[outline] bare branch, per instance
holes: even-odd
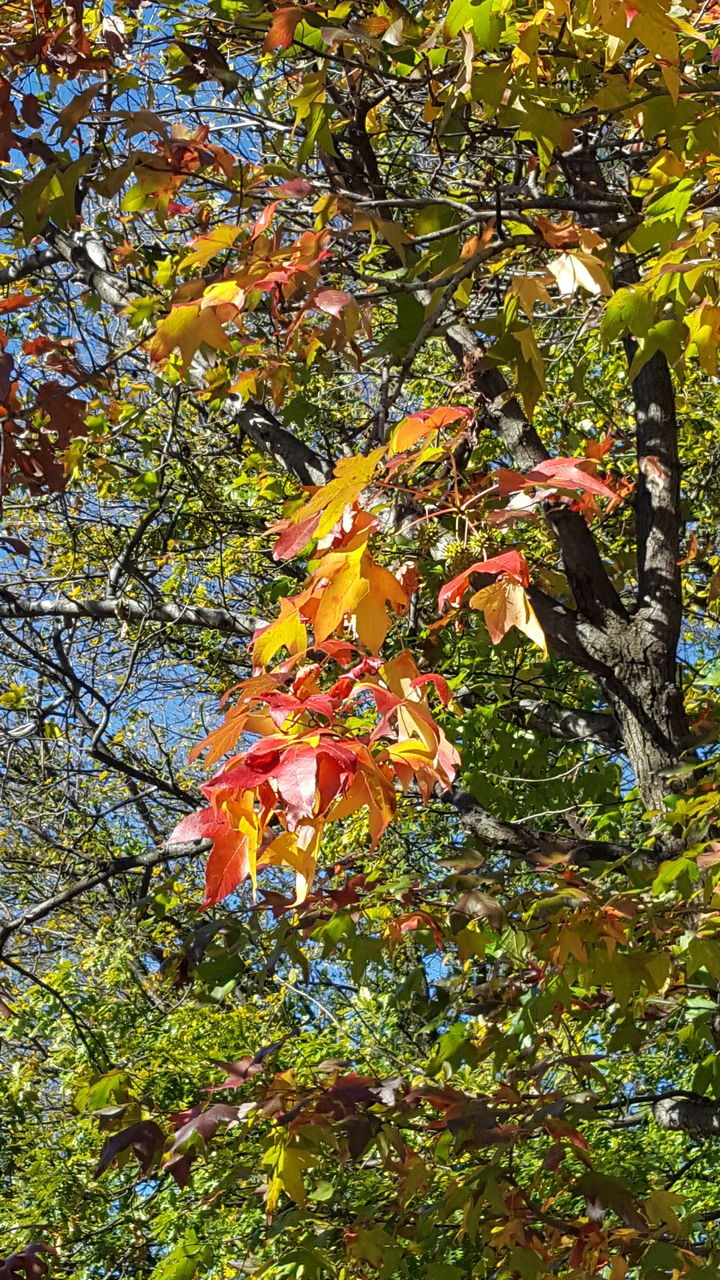
[[[197,857],[211,849],[211,841],[202,839],[173,844],[168,843],[143,855],[123,857],[107,863],[96,871],[70,885],[51,897],[40,902],[0,927],[0,954],[12,935],[45,918],[81,895],[118,877],[136,870],[148,869],[177,858]]]
[[[619,725],[614,716],[606,713],[567,708],[555,703],[529,699],[519,699],[519,708],[526,713],[526,722],[531,728],[550,736],[571,741],[592,741],[600,743],[614,750],[622,750],[622,739]]]
[[[332,477],[333,465],[285,429],[268,409],[256,402],[250,402],[234,413],[233,420],[242,431],[260,448],[271,457],[286,471],[294,475],[303,485],[323,485]]]
[[[52,247],[32,252],[12,263],[0,270],[0,285],[11,284],[34,275],[39,274],[48,267],[54,265],[62,260],[62,255]]]
[[[176,605],[169,602],[157,602],[146,605],[130,599],[74,600],[59,598],[45,598],[29,600],[16,597],[5,589],[0,595],[0,619],[54,619],[105,621],[109,620],[137,624],[150,622],[211,630],[244,638],[250,638],[261,619],[232,612],[223,608],[182,605]]]

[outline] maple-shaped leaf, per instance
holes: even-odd
[[[524,555],[513,548],[509,551],[483,561],[476,562],[442,587],[438,597],[438,604],[441,612],[446,606],[457,608],[470,584],[470,579],[474,574],[497,575],[504,575],[526,587],[529,583],[529,572],[527,562]]]
[[[98,83],[92,85],[70,100],[60,111],[57,118],[57,126],[59,130],[59,141],[61,145],[70,137],[74,130],[85,117],[95,97],[102,86]]]
[[[316,800],[317,758],[317,745],[304,741],[295,745],[291,745],[282,754],[280,760],[269,775],[272,779],[279,796],[283,803],[286,823],[292,831],[302,820],[313,816]]]
[[[604,264],[600,259],[589,253],[579,252],[566,252],[548,262],[548,269],[555,278],[560,295],[564,298],[571,298],[579,288],[593,295],[612,296],[612,289]]]
[[[189,757],[191,761],[207,750],[206,765],[211,766],[235,747],[254,708],[262,702],[264,697],[277,690],[277,679],[267,673],[248,678],[241,687],[242,694],[237,703],[225,713],[224,723],[207,735],[191,752]],[[224,696],[219,705],[223,706],[235,690],[230,690]]]
[[[382,646],[390,626],[389,606],[397,613],[404,612],[409,602],[408,594],[394,575],[375,561],[367,548],[366,533],[346,550],[329,553],[322,558],[311,583],[318,597],[318,604],[314,619],[315,642],[320,645],[339,628],[345,615],[352,619],[360,642],[373,654],[377,654]]]
[[[420,411],[402,420],[393,430],[388,451],[390,456],[407,451],[421,440],[426,440],[444,427],[462,421],[469,421],[473,415],[473,410],[463,406],[443,406],[435,409]]]
[[[169,839],[169,844],[197,840],[211,840],[213,844],[206,866],[204,908],[216,904],[233,892],[251,873],[251,854],[247,831],[241,831],[231,825],[226,812],[219,812],[212,806],[189,814],[176,826]]]
[[[255,668],[264,668],[281,648],[286,648],[291,655],[301,654],[307,650],[307,627],[301,615],[296,598],[288,599],[281,599],[279,615],[275,621],[256,630],[253,639],[253,664]]]
[[[18,1280],[22,1277],[26,1280],[42,1280],[48,1274],[49,1264],[40,1254],[52,1255],[57,1257],[57,1249],[40,1242],[31,1243],[0,1260],[0,1280]]]
[[[33,493],[50,492],[62,492],[67,479],[64,462],[64,454],[74,439],[84,432],[87,404],[69,394],[65,387],[55,381],[47,381],[40,389],[34,406],[30,429],[24,433],[22,445],[18,439],[19,431],[11,417],[3,425],[2,491],[15,483],[25,486]]]
[[[139,1163],[142,1173],[147,1174],[156,1162],[165,1144],[165,1134],[156,1122],[149,1120],[143,1120],[134,1123],[108,1139],[95,1169],[95,1176],[99,1175],[112,1163],[116,1161],[122,1162],[126,1152],[132,1151]]]
[[[544,460],[529,472],[519,473],[507,468],[499,468],[491,474],[497,486],[497,493],[501,498],[527,490],[534,489],[558,490],[568,494],[587,493],[615,500],[616,494],[609,485],[594,474],[599,460],[594,457],[577,458],[559,457]],[[529,510],[543,501],[543,497],[529,495],[525,507]]]
[[[339,459],[335,467],[334,478],[325,485],[315,490],[311,498],[286,519],[271,527],[271,531],[284,530],[283,535],[278,541],[274,549],[275,559],[292,558],[312,537],[321,538],[331,531],[347,507],[355,503],[365,488],[370,484],[381,458],[385,452],[384,448],[379,448],[368,454]]]
[[[469,601],[470,607],[482,611],[492,644],[498,644],[512,627],[516,627],[545,653],[547,648],[544,634],[525,589],[520,583],[508,577],[504,577],[496,582],[477,591]]]
[[[232,346],[212,307],[203,307],[202,301],[180,302],[173,306],[167,316],[159,324],[148,346],[152,362],[161,363],[176,349],[181,352],[183,373],[187,371],[199,347],[204,344],[216,350],[231,352]]]
[[[223,224],[216,227],[210,232],[193,240],[191,249],[181,261],[179,265],[182,270],[191,265],[203,267],[217,254],[225,251],[235,243],[241,233],[241,228],[236,224]]]

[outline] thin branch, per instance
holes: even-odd
[[[99,886],[106,884],[119,876],[125,875],[133,871],[151,868],[176,858],[195,857],[210,850],[212,841],[205,839],[174,843],[167,843],[143,855],[131,856],[112,860],[94,872],[68,886],[56,894],[40,902],[0,927],[0,955],[11,936],[47,917],[76,898]]]

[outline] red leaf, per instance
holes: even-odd
[[[529,584],[529,573],[526,559],[523,554],[513,549],[498,556],[474,564],[446,584],[439,593],[438,604],[441,611],[448,605],[458,607],[469,584],[470,577],[474,574],[496,575],[505,575],[526,588]]]
[[[571,458],[552,458],[539,463],[525,478],[532,483],[548,484],[573,491],[584,491],[605,497],[614,498],[615,494],[608,485],[582,468],[583,459]]]
[[[278,764],[272,771],[271,775],[276,783],[277,789],[286,807],[288,825],[291,830],[304,818],[311,817],[314,813],[316,794],[317,760],[316,750],[306,744],[289,747],[283,754]]]
[[[213,845],[206,867],[206,889],[203,907],[214,905],[232,893],[249,875],[249,864],[246,839],[218,815],[214,809],[206,808],[187,815],[172,832],[169,843],[175,843],[203,839],[212,839]]]
[[[314,187],[310,182],[303,178],[296,178],[287,181],[273,188],[273,193],[284,198],[304,198],[314,193]]]
[[[273,556],[274,560],[291,559],[298,555],[311,539],[321,517],[321,512],[310,516],[296,524],[290,524],[281,535],[273,549]]]
[[[7,313],[30,305],[38,300],[39,296],[26,293],[15,293],[0,301],[0,313]]]
[[[258,216],[255,222],[251,232],[250,238],[253,239],[265,232],[271,223],[278,205],[278,201],[276,200],[269,203]]]
[[[165,1134],[155,1122],[150,1120],[142,1120],[135,1123],[108,1139],[95,1170],[95,1177],[100,1174],[123,1152],[130,1148],[136,1156],[143,1173],[148,1173],[165,1144]]]
[[[714,841],[705,847],[704,851],[697,856],[697,866],[702,869],[707,869],[716,865],[720,862],[720,842]]]
[[[411,683],[411,688],[417,688],[422,687],[427,684],[432,684],[435,688],[438,695],[443,705],[448,706],[452,698],[452,694],[449,686],[445,678],[436,673],[428,673],[415,678]]]

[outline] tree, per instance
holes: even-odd
[[[4,1019],[3,1276],[152,1274],[155,1280],[218,1274],[462,1278],[710,1276],[719,1262],[713,1177],[720,1120],[717,861],[717,451],[713,421],[718,349],[718,12],[706,4],[576,2],[268,6],[256,0],[173,6],[53,4],[7,6],[0,52],[3,577],[5,912],[0,928]]]

